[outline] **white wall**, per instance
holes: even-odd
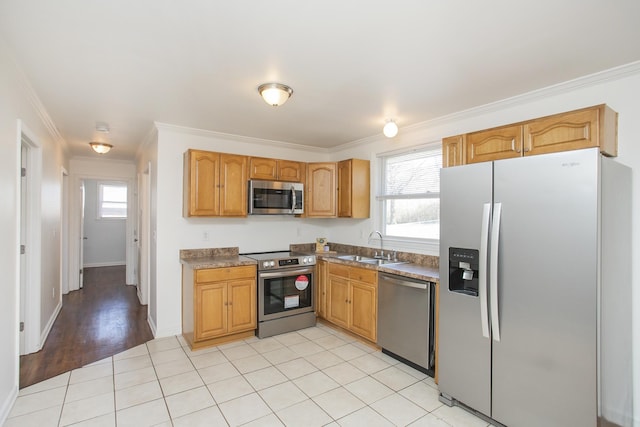
[[[98,219],[98,184],[102,182],[112,183],[117,181],[88,180],[84,180],[85,190],[84,237],[88,238],[84,242],[83,267],[96,267],[101,266],[124,265],[126,261],[125,257],[126,241],[126,220],[121,218],[113,219]],[[126,185],[126,181],[122,184]]]
[[[155,313],[158,336],[180,334],[180,266],[178,258],[179,250],[187,248],[239,246],[241,252],[284,249],[289,243],[312,242],[319,236],[328,237],[330,241],[367,246],[367,234],[377,226],[378,219],[374,209],[372,218],[368,220],[329,219],[317,220],[276,217],[253,217],[237,219],[186,219],[181,217],[182,193],[182,154],[189,148],[307,161],[338,160],[354,157],[372,160],[372,206],[377,192],[377,158],[379,154],[439,141],[444,137],[557,113],[603,103],[607,104],[619,113],[619,155],[615,160],[634,168],[633,186],[640,189],[640,127],[638,123],[640,114],[640,62],[527,94],[401,129],[398,136],[391,141],[381,135],[354,142],[328,152],[301,149],[267,141],[228,136],[158,124],[156,197],[157,219],[153,229],[157,232],[156,276],[150,285],[155,288],[157,309]],[[640,338],[633,342],[634,354],[635,425],[640,425]],[[633,265],[634,337],[640,337],[640,262]],[[633,198],[633,250],[635,260],[640,247],[640,197],[636,191]],[[415,252],[437,254],[437,248],[421,246],[412,248]],[[203,231],[208,231],[210,241],[202,241]],[[405,249],[396,243],[388,242],[395,249]]]
[[[152,192],[156,198],[157,208],[155,225],[152,218],[152,232],[156,232],[156,276],[150,279],[150,296],[155,294],[156,309],[149,307],[156,323],[156,333],[161,336],[181,333],[181,267],[179,260],[179,249],[237,246],[243,252],[278,250],[287,250],[289,243],[314,242],[316,237],[325,237],[329,221],[322,219],[302,219],[285,216],[253,216],[246,218],[182,218],[183,153],[190,148],[237,154],[278,158],[302,161],[325,161],[329,157],[323,150],[249,138],[239,137],[158,124],[158,150],[156,174],[152,172]],[[203,239],[204,231],[210,236],[208,242]],[[150,304],[154,301],[153,295]]]
[[[1,249],[0,266],[3,282],[0,303],[0,340],[3,344],[0,354],[0,425],[4,421],[18,392],[19,370],[18,345],[19,269],[19,216],[20,208],[19,186],[20,132],[18,128],[19,120],[28,129],[39,146],[36,150],[41,162],[41,193],[36,195],[40,204],[41,222],[38,231],[39,236],[38,249],[43,253],[39,275],[34,278],[37,294],[42,295],[41,305],[32,308],[37,312],[35,318],[39,319],[36,325],[31,325],[37,335],[41,335],[46,325],[50,324],[60,302],[60,273],[61,257],[60,250],[62,169],[66,160],[62,143],[44,109],[23,76],[4,40],[0,38],[0,192],[2,199],[0,206],[0,243]]]

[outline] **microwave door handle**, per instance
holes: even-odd
[[[292,184],[291,187],[291,191],[292,199],[291,197],[292,202],[291,207],[291,213],[293,214],[295,209],[296,203],[296,197],[295,188]]]

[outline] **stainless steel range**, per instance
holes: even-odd
[[[258,337],[262,338],[314,326],[316,322],[314,307],[314,277],[316,260],[316,256],[289,252],[269,252],[271,253],[249,254],[245,255],[258,261]]]

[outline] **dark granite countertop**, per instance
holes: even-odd
[[[200,269],[217,268],[232,267],[248,265],[257,265],[257,261],[248,257],[239,255],[238,247],[233,248],[194,249],[180,250],[180,262],[184,265],[192,269]]]
[[[339,256],[350,255],[350,253],[333,253],[331,254],[317,253],[317,257],[332,263],[338,263],[381,272],[389,273],[421,280],[435,282],[439,282],[439,269],[432,266],[427,266],[411,262],[406,262],[378,265],[355,261],[340,259]]]
[[[304,248],[292,247],[291,249],[304,253],[315,254],[318,259],[323,259],[333,263],[338,263],[412,278],[426,281],[439,282],[439,274],[438,267],[434,263],[433,257],[408,254],[399,254],[408,257],[401,263],[379,265],[341,259],[338,256],[354,254],[351,247],[338,248],[342,250],[328,253],[316,253],[309,251]],[[251,258],[240,255],[237,247],[229,248],[189,249],[180,251],[180,263],[192,269],[222,268],[249,265],[257,265],[257,261]],[[373,256],[368,253],[364,256]]]

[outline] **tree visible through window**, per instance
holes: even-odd
[[[382,194],[378,196],[378,200],[382,201],[382,212],[384,235],[410,239],[439,239],[440,183],[440,170],[442,162],[441,146],[437,144],[410,152],[382,157]]]
[[[98,183],[98,219],[102,219],[127,218],[127,185],[124,183]]]

